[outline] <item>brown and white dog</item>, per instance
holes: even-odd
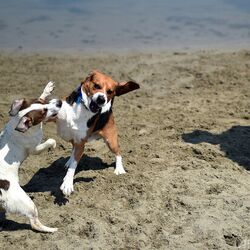
[[[41,143],[43,137],[42,128],[42,123],[57,115],[62,104],[61,100],[54,99],[48,102],[45,100],[50,94],[54,87],[52,82],[49,82],[45,88],[43,93],[39,99],[34,99],[30,100],[26,99],[22,99],[14,101],[9,112],[11,118],[0,135],[0,207],[10,213],[17,213],[25,216],[29,218],[32,228],[42,232],[54,232],[58,229],[44,226],[39,220],[37,208],[31,199],[19,185],[18,170],[23,161],[27,158],[29,154],[39,154],[43,151],[49,148],[55,148],[56,144],[55,139],[49,139],[43,143]]]
[[[119,96],[139,88],[138,84],[132,81],[119,83],[115,81],[111,78],[97,71],[94,71],[89,74],[85,80],[81,82],[80,86],[69,95],[63,102],[62,107],[59,112],[56,120],[58,133],[63,139],[72,143],[73,149],[71,156],[65,165],[68,168],[67,173],[60,188],[64,195],[69,195],[74,191],[73,184],[73,179],[77,165],[83,154],[85,143],[91,140],[99,138],[103,138],[111,151],[115,154],[116,160],[115,174],[117,175],[125,173],[120,150],[118,143],[118,135],[112,111],[112,107],[115,96]]]

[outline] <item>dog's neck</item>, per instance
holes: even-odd
[[[40,124],[29,129],[27,132],[23,133],[15,130],[15,126],[16,122],[15,119],[11,118],[0,135],[0,178],[2,174],[6,175],[8,173],[9,178],[15,178],[18,182],[18,170],[23,161],[27,158],[30,152],[41,142],[42,138],[42,129]]]
[[[29,153],[29,151],[31,151],[41,142],[43,134],[42,127],[42,123],[39,124],[30,128],[24,133],[15,130],[17,124],[17,120],[13,116],[7,124],[6,124],[5,128],[2,133],[2,137],[3,136],[7,138],[3,142],[1,137],[1,143],[6,143],[6,140],[8,143],[11,151],[15,148],[19,148],[19,152],[20,151],[26,152],[24,158],[24,159],[20,159],[21,162],[25,159]]]
[[[75,102],[77,103],[75,104],[81,104],[85,107],[84,108],[90,112],[91,112],[88,107],[88,101],[86,93],[82,91],[82,89],[80,85],[77,91],[77,94]]]

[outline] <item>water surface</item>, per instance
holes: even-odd
[[[244,0],[154,0],[104,0],[100,1],[96,0],[9,0],[0,2],[0,49],[23,50],[121,50],[137,50],[155,48],[190,48],[245,47],[250,44],[250,0]]]

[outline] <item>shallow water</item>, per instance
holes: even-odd
[[[88,1],[84,0],[9,0],[0,2],[0,49],[23,50],[112,50],[137,50],[153,48],[212,48],[247,47],[250,43],[250,0],[178,0],[174,1],[170,0],[119,0]]]

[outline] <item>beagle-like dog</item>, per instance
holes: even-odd
[[[103,138],[111,151],[115,154],[116,160],[115,174],[117,175],[125,173],[120,150],[118,143],[118,135],[112,111],[112,107],[115,96],[119,96],[139,88],[138,84],[132,81],[118,83],[111,78],[98,71],[94,71],[89,74],[85,80],[81,82],[80,86],[75,90],[64,100],[61,108],[58,114],[56,122],[58,135],[67,141],[71,142],[73,146],[73,150],[71,155],[65,166],[68,168],[67,173],[60,188],[64,195],[69,195],[74,191],[73,184],[73,179],[77,165],[83,154],[85,143],[91,140],[99,138]]]
[[[43,93],[39,99],[22,99],[14,101],[9,112],[10,119],[3,130],[0,135],[0,207],[3,208],[5,212],[21,214],[29,218],[31,226],[34,230],[45,232],[54,232],[58,229],[44,226],[39,220],[37,208],[31,199],[19,185],[18,170],[23,161],[27,158],[29,154],[39,154],[43,151],[49,148],[55,148],[57,142],[53,139],[49,139],[43,143],[41,143],[43,135],[42,130],[42,123],[57,115],[60,109],[62,104],[61,100],[54,99],[48,102],[46,100],[50,94],[54,87],[52,82],[49,82],[45,88]]]

